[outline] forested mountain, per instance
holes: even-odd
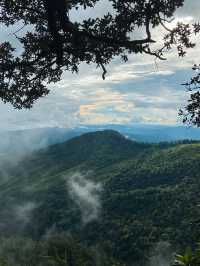
[[[6,157],[19,160],[22,157],[27,154],[49,146],[55,144],[62,143],[74,137],[90,132],[102,131],[111,129],[119,132],[125,137],[135,141],[141,142],[154,143],[175,141],[192,140],[200,140],[200,128],[195,128],[183,126],[178,126],[142,124],[138,123],[138,124],[123,125],[118,124],[100,125],[86,125],[82,126],[80,125],[74,128],[64,128],[54,127],[14,130],[0,131],[0,157]]]
[[[0,231],[1,237],[22,236],[38,241],[54,233],[67,233],[90,249],[96,247],[99,252],[118,262],[128,265],[146,265],[152,258],[157,247],[161,242],[166,244],[174,251],[179,251],[199,240],[200,208],[200,143],[187,141],[176,143],[145,144],[132,141],[124,137],[116,131],[106,130],[86,134],[69,140],[63,143],[54,145],[27,156],[16,166],[2,165],[0,187]],[[107,265],[100,260],[99,265]]]

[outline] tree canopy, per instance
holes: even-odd
[[[20,45],[20,49],[16,50],[15,44],[7,41],[0,43],[0,97],[5,103],[9,102],[16,108],[30,108],[37,99],[49,93],[48,84],[58,82],[61,78],[63,71],[78,72],[80,63],[84,62],[88,64],[93,63],[98,67],[102,68],[102,77],[104,80],[106,73],[106,65],[110,63],[115,56],[120,56],[122,60],[127,61],[130,54],[148,54],[164,61],[164,53],[171,49],[174,45],[177,47],[179,56],[185,56],[185,48],[192,48],[195,44],[190,41],[191,35],[199,32],[200,28],[199,24],[191,25],[182,23],[178,23],[174,29],[168,29],[166,25],[173,17],[176,10],[184,5],[184,0],[108,0],[112,6],[112,10],[101,17],[87,18],[81,21],[74,21],[72,17],[72,11],[77,10],[93,8],[100,0],[11,0],[0,0],[0,23],[7,27],[18,24],[23,26],[19,26],[19,30],[14,33],[16,38]],[[152,30],[157,27],[162,27],[166,34],[159,48],[155,48],[155,41],[152,37]],[[22,37],[19,33],[22,28],[25,33]],[[143,37],[138,37],[138,30],[142,33]]]
[[[191,80],[184,84],[183,85],[191,92],[190,97],[190,98],[188,101],[188,105],[182,110],[180,110],[180,114],[183,118],[183,122],[190,125],[194,125],[198,127],[200,127],[200,90],[199,92],[200,86],[200,65],[194,65],[193,70],[195,74],[194,75],[191,79]]]

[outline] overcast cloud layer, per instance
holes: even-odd
[[[45,127],[73,127],[78,125],[91,124],[120,123],[144,123],[175,124],[179,122],[177,114],[179,108],[183,106],[186,102],[188,95],[180,84],[187,80],[191,74],[191,68],[194,63],[200,63],[198,56],[200,53],[200,42],[197,38],[197,45],[195,49],[189,50],[187,56],[182,59],[178,58],[175,51],[168,55],[168,60],[164,62],[154,61],[154,59],[148,56],[132,56],[127,63],[122,63],[116,58],[108,68],[108,74],[105,81],[102,80],[100,70],[96,69],[94,65],[82,65],[78,75],[69,73],[65,73],[61,82],[52,87],[51,93],[45,98],[39,100],[31,110],[13,110],[12,105],[0,103],[0,129],[15,129]],[[178,11],[176,20],[181,20],[191,22],[200,20],[199,9],[200,11],[200,0],[186,0],[185,7]],[[1,40],[7,40],[13,37],[4,27],[0,27],[0,32]],[[100,0],[99,12],[103,15],[109,8],[104,0],[104,5]],[[158,29],[154,34],[154,39],[158,39],[163,38]],[[94,10],[88,10],[87,15],[92,16]]]

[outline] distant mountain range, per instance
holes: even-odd
[[[20,158],[28,153],[32,152],[39,149],[44,148],[50,145],[63,142],[73,137],[89,132],[93,132],[99,130],[103,130],[110,129],[115,130],[119,132],[126,137],[140,142],[156,143],[161,142],[166,142],[184,140],[200,140],[200,129],[196,128],[190,128],[182,126],[170,126],[154,125],[136,124],[131,125],[92,125],[80,126],[76,128],[71,129],[63,128],[43,128],[13,131],[4,131],[0,132],[0,156],[3,155],[13,156],[16,158]]]
[[[184,140],[200,140],[200,130],[199,128],[195,128],[183,126],[171,126],[159,125],[143,124],[123,125],[119,125],[115,124],[117,125],[104,125],[100,126],[96,125],[88,126],[83,127],[82,130],[89,131],[103,130],[107,129],[111,129],[115,130],[119,132],[130,139],[142,142],[153,142],[151,143],[166,142]]]

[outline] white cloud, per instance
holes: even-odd
[[[100,183],[96,183],[93,181],[88,179],[87,175],[84,175],[78,172],[76,173],[75,173],[71,176],[66,177],[67,187],[69,193],[73,201],[77,204],[80,209],[82,217],[82,221],[84,225],[94,220],[98,219],[100,214],[101,208],[100,192],[102,191],[102,187]]]

